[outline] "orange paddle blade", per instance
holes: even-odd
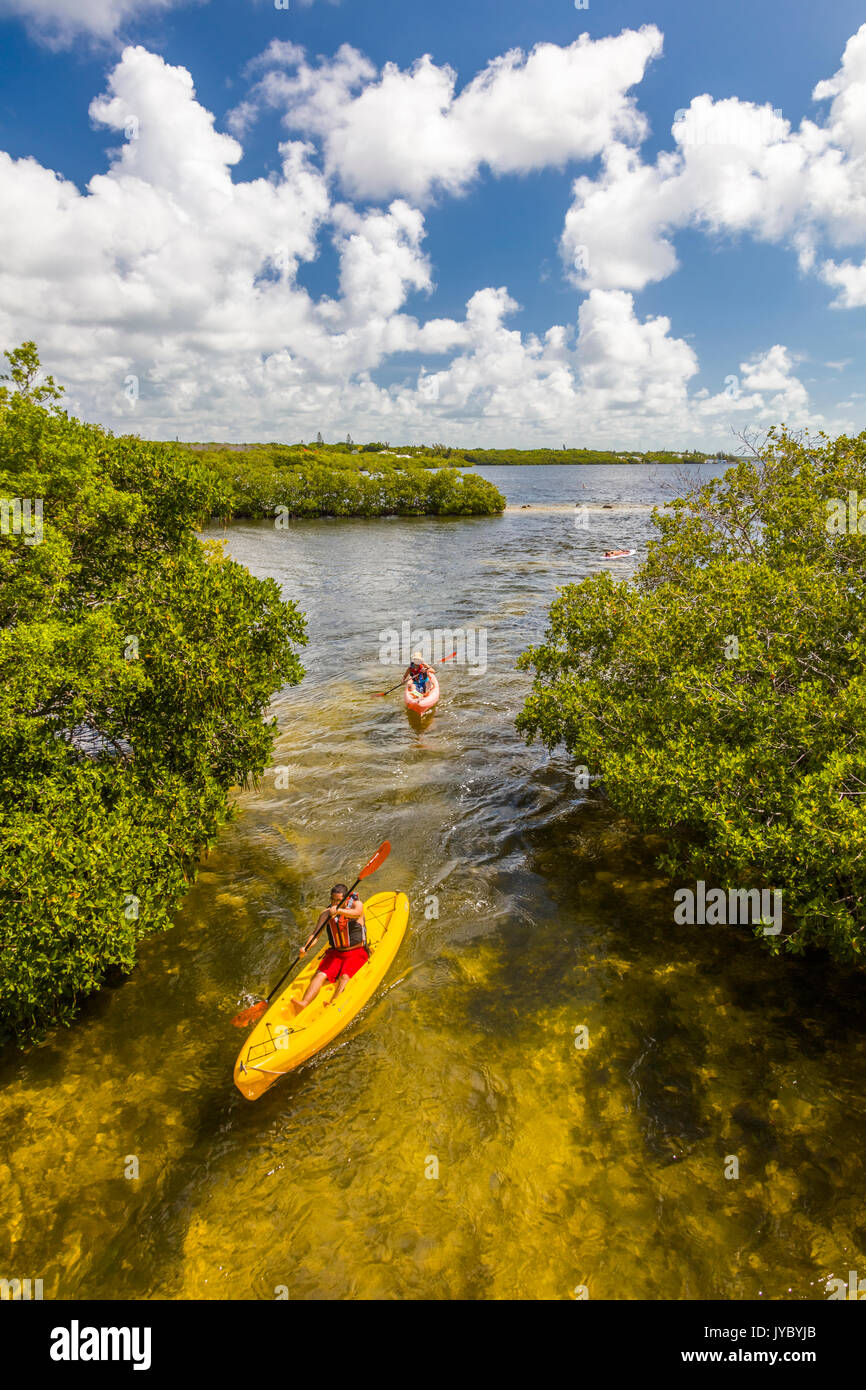
[[[243,1028],[256,1021],[263,1015],[268,1006],[266,1001],[262,1001],[247,1008],[235,1016],[231,1021],[233,1025],[239,1028]]]
[[[380,846],[374,855],[365,867],[361,869],[358,875],[359,880],[364,879],[378,869],[388,856],[391,850],[391,844],[386,840]]]

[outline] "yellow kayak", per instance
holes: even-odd
[[[314,1001],[299,1015],[295,1014],[291,1001],[302,997],[324,954],[325,946],[280,994],[255,1027],[239,1053],[234,1070],[234,1082],[248,1100],[256,1100],[281,1076],[297,1067],[325,1046],[347,1026],[369,1000],[385,976],[398,950],[408,924],[409,902],[404,893],[387,892],[374,895],[365,903],[367,941],[371,957],[351,979],[336,1004],[330,1004],[336,986],[326,982]]]

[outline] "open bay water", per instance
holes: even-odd
[[[0,1063],[0,1275],[43,1279],[45,1298],[570,1299],[581,1285],[593,1299],[826,1298],[826,1280],[866,1272],[866,1019],[863,977],[814,958],[773,960],[743,928],[675,925],[671,887],[653,865],[662,842],[633,832],[596,797],[575,790],[571,760],[522,743],[512,724],[530,685],[516,657],[542,636],[557,587],[608,567],[627,578],[652,535],[651,508],[677,492],[670,469],[557,467],[479,469],[509,497],[503,517],[297,522],[281,532],[265,521],[208,533],[258,576],[273,576],[309,618],[305,681],[273,699],[279,730],[271,771],[244,792],[168,934],[144,942],[132,976],[88,1002],[76,1024],[25,1055],[6,1052]],[[401,888],[412,902],[408,933],[381,991],[333,1045],[251,1105],[232,1086],[232,1066],[243,1036],[228,1022],[239,1005],[276,982],[338,880],[350,881],[385,837],[394,850],[362,893]],[[403,671],[378,662],[382,634],[409,621],[415,629],[485,629],[487,670],[443,664],[441,704],[422,724],[405,713],[400,692],[376,699]],[[605,562],[604,549],[634,547],[634,559]],[[575,526],[575,504],[588,506],[588,525]]]

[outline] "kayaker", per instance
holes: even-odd
[[[300,950],[299,955],[304,956],[322,927],[327,923],[327,932],[330,944],[302,999],[293,1003],[296,1015],[315,999],[323,985],[329,981],[337,985],[330,1003],[335,1002],[353,975],[370,959],[366,943],[366,930],[363,904],[358,894],[354,893],[344,902],[348,890],[345,884],[337,884],[331,890],[329,908],[321,913],[313,932]]]
[[[412,654],[411,662],[404,673],[403,682],[410,681],[422,696],[426,693],[429,683],[429,674],[433,672],[434,668],[425,662],[421,651],[417,651]]]

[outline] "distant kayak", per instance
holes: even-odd
[[[407,708],[418,713],[424,713],[433,708],[438,701],[440,693],[438,681],[436,675],[430,671],[428,675],[428,685],[425,693],[421,694],[412,682],[408,681],[404,688],[404,702]]]
[[[604,552],[604,558],[616,558],[632,556],[637,553],[635,549],[622,549],[618,550],[613,550]]]
[[[316,999],[297,1015],[291,1001],[301,999],[317,969],[326,948],[322,949],[282,992],[259,1021],[238,1055],[234,1071],[234,1082],[246,1099],[255,1100],[282,1076],[302,1064],[330,1042],[353,1020],[377,989],[393,961],[405,933],[409,911],[409,901],[404,893],[389,892],[372,895],[365,904],[365,918],[370,958],[352,977],[336,1004],[330,1004],[336,986],[326,982]]]

